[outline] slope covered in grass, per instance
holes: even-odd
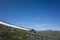
[[[22,30],[15,28],[10,27],[3,25],[0,24],[0,39],[4,39],[13,40],[25,40],[27,38],[26,35],[28,32],[24,30]],[[6,38],[5,39],[5,37],[6,37]]]
[[[14,28],[0,24],[0,40],[60,40],[60,31],[35,31],[33,30],[29,31],[16,28]]]

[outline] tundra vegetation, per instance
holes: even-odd
[[[47,31],[36,31],[33,29],[32,29],[29,31],[19,29],[10,27],[3,25],[0,24],[0,40],[60,40],[60,31],[49,31],[51,30]]]

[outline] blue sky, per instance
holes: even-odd
[[[0,0],[0,19],[13,24],[27,28],[29,28],[39,30],[60,30],[60,1],[58,0]]]

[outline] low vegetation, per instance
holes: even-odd
[[[10,27],[3,25],[0,24],[0,40],[60,40],[60,31],[36,31],[32,29],[31,31],[27,31],[15,28]]]

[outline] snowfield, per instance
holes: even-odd
[[[0,24],[5,25],[11,27],[20,29],[29,31],[29,29],[23,28],[18,26],[12,25],[2,21],[0,21]]]

